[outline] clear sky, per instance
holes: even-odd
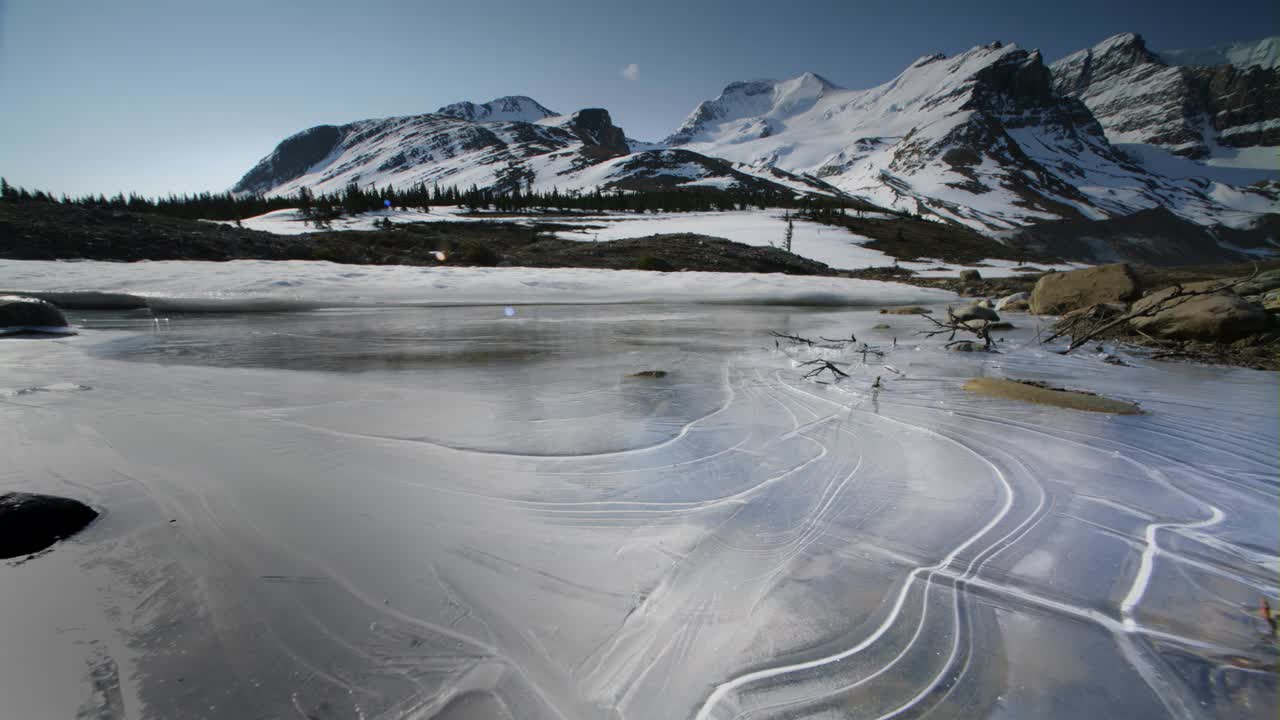
[[[284,137],[307,127],[374,117],[424,113],[458,100],[484,101],[507,94],[529,95],[557,112],[604,106],[631,137],[656,141],[673,130],[700,100],[714,97],[730,81],[816,72],[844,87],[863,88],[886,82],[921,54],[953,53],[996,40],[1040,48],[1050,61],[1121,31],[1139,31],[1153,49],[1198,47],[1280,33],[1276,1],[1078,0],[1073,2],[792,0],[648,0],[641,2],[522,0],[375,1],[169,0],[0,0],[0,174],[19,186],[71,193],[138,191],[148,195],[226,189]]]

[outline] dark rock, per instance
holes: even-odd
[[[52,332],[64,334],[70,332],[66,318],[58,307],[44,300],[32,297],[9,295],[0,295],[0,335],[21,332]]]
[[[960,271],[959,276],[960,281],[965,282],[978,282],[982,280],[980,272],[975,269],[968,269]]]
[[[647,370],[631,374],[629,377],[638,378],[661,378],[666,377],[668,373],[662,370]]]
[[[947,349],[956,352],[984,352],[986,349],[984,345],[970,341],[960,341],[947,346]]]
[[[75,500],[53,496],[11,492],[0,494],[0,558],[6,559],[38,552],[80,531],[97,517],[98,513],[89,507]]]
[[[590,108],[577,111],[571,118],[569,126],[580,139],[588,145],[602,148],[618,155],[627,155],[630,151],[623,130],[613,125],[609,111],[599,108]]]

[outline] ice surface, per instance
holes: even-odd
[[[85,533],[18,567],[0,567],[0,698],[21,717],[238,718],[820,718],[913,716],[1022,718],[1275,716],[1275,652],[1253,608],[1278,590],[1276,375],[1145,362],[1115,368],[1091,354],[1061,357],[1033,344],[1034,320],[1018,316],[1000,355],[949,353],[915,335],[923,319],[880,315],[871,309],[671,304],[503,307],[373,307],[285,313],[71,312],[79,337],[1,343],[0,420],[0,487],[81,497],[105,512]],[[1046,380],[1140,403],[1147,415],[1116,417],[969,396],[959,386],[975,374]],[[814,337],[858,336],[887,354],[775,346],[768,329]],[[252,263],[206,265],[203,286],[254,287],[261,275]],[[842,362],[852,377],[835,384],[803,379],[798,363],[818,355]],[[144,276],[195,285],[200,273],[181,264],[152,263]],[[0,270],[4,286],[41,277],[8,262]],[[86,271],[133,290],[139,281],[81,262]],[[630,377],[641,370],[666,370],[666,377]]]

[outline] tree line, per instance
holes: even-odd
[[[753,208],[779,207],[794,210],[802,217],[829,217],[859,204],[836,198],[809,194],[705,188],[687,188],[634,191],[611,190],[571,191],[494,190],[473,185],[466,189],[450,186],[418,184],[407,188],[360,186],[352,181],[340,192],[316,193],[303,186],[293,194],[268,196],[250,193],[214,192],[148,197],[136,193],[71,197],[16,187],[0,177],[0,200],[44,202],[112,210],[157,214],[188,219],[241,220],[278,210],[295,208],[321,228],[340,217],[391,207],[429,212],[432,206],[461,206],[473,212],[523,213],[582,212],[695,212],[741,210]]]

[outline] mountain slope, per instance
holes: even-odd
[[[1160,51],[1159,55],[1164,62],[1171,65],[1202,66],[1231,65],[1241,70],[1257,67],[1264,69],[1280,69],[1280,36],[1272,36],[1256,41],[1237,42],[1205,48],[1168,50]]]
[[[1102,125],[1111,143],[1150,145],[1184,157],[1212,162],[1218,158],[1239,156],[1233,149],[1280,146],[1280,70],[1275,69],[1276,38],[1219,54],[1183,52],[1179,65],[1168,64],[1169,52],[1162,56],[1149,51],[1140,35],[1124,32],[1052,64],[1055,89],[1063,95],[1084,101]],[[1192,61],[1228,60],[1232,57],[1243,57],[1241,64],[1187,65]],[[1275,169],[1277,153],[1256,153],[1266,169]]]
[[[632,153],[623,130],[614,125],[607,110],[585,109],[567,116],[558,115],[526,97],[509,97],[482,104],[456,103],[431,114],[360,121],[341,126],[317,126],[286,139],[234,186],[233,191],[293,195],[303,186],[316,193],[338,192],[353,182],[363,186],[455,185],[464,189],[473,185],[501,192],[530,189],[591,190],[598,188],[655,189],[697,184],[779,192],[805,184],[797,179],[734,170],[729,163],[693,153],[658,150]]]
[[[286,139],[235,185],[235,191],[290,195],[305,186],[316,192],[336,192],[353,182],[363,186],[435,184],[510,190],[633,190],[706,187],[836,195],[989,232],[1001,232],[1041,222],[1103,220],[1159,207],[1202,225],[1250,226],[1277,209],[1277,182],[1248,185],[1277,174],[1248,167],[1280,132],[1276,119],[1275,70],[1169,66],[1134,35],[1126,33],[1046,67],[1040,53],[994,42],[952,57],[923,56],[888,83],[866,90],[847,90],[811,72],[782,81],[732,82],[717,98],[700,103],[677,130],[658,144],[630,141],[603,108],[560,115],[525,96],[509,96],[486,103],[457,102],[431,114],[319,126]],[[1191,155],[1208,151],[1216,162],[1237,167],[1209,169],[1168,151]]]
[[[507,96],[482,104],[465,101],[444,106],[438,109],[435,114],[448,116],[472,122],[493,122],[510,121],[531,123],[559,114],[546,108],[531,98],[524,96]]]
[[[1055,219],[1099,219],[1162,206],[1201,222],[1211,222],[1230,209],[1213,183],[1176,180],[1153,174],[1111,145],[1087,108],[1076,99],[1059,97],[1040,54],[993,42],[951,58],[940,55],[923,56],[891,82],[866,91],[843,90],[813,73],[782,81],[731,83],[717,99],[701,103],[666,143],[674,146],[751,165],[814,175],[849,193],[882,205],[958,222],[980,230],[999,230]]]

